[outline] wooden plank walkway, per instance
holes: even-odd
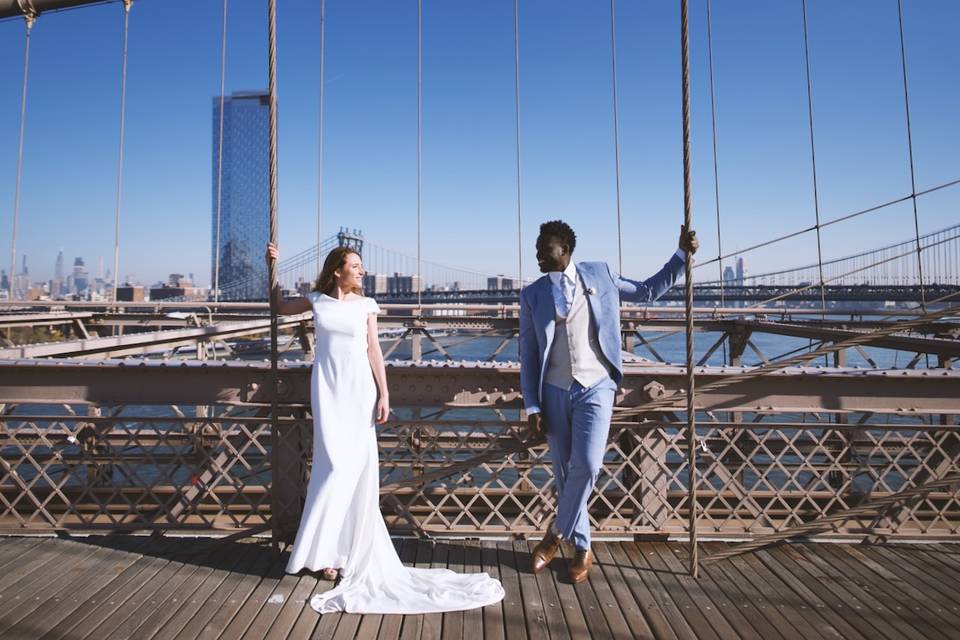
[[[948,640],[960,637],[960,545],[939,544],[907,545],[785,544],[703,566],[699,581],[685,575],[686,546],[661,542],[608,542],[595,545],[597,561],[588,582],[574,586],[565,580],[563,557],[538,577],[528,571],[532,542],[429,542],[403,538],[394,541],[402,560],[410,566],[444,567],[467,572],[486,571],[502,579],[507,594],[503,603],[480,610],[420,616],[317,614],[307,605],[311,595],[332,587],[312,574],[285,575],[286,554],[276,557],[265,542],[221,542],[208,538],[167,538],[120,536],[94,536],[69,538],[0,537],[0,638],[23,640],[107,640],[328,639],[449,640],[481,638],[496,640],[578,640],[582,638],[755,639],[785,638],[807,640],[930,638]],[[703,555],[720,552],[726,545],[711,542],[702,546]]]

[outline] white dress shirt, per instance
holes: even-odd
[[[557,314],[562,317],[566,317],[573,302],[576,294],[577,282],[577,268],[572,260],[564,271],[554,271],[547,273],[552,283],[552,291]]]

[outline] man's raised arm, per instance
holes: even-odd
[[[646,280],[633,280],[618,274],[610,273],[611,278],[618,289],[622,300],[641,303],[649,303],[655,301],[673,286],[683,271],[687,253],[694,254],[700,246],[694,230],[687,231],[681,224],[679,248],[661,270]]]

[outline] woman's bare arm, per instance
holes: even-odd
[[[389,396],[383,355],[379,341],[377,326],[377,314],[370,313],[367,320],[367,354],[379,393],[376,418],[378,425],[388,421],[390,411]]]
[[[291,315],[298,315],[310,311],[312,307],[310,301],[305,297],[282,299],[279,285],[274,287],[272,294],[276,303],[277,313],[282,316]]]
[[[281,292],[279,284],[268,283],[268,288],[270,292],[270,299],[274,301],[279,315],[296,315],[311,311],[311,303],[306,297],[287,299],[281,299]],[[269,268],[270,261],[278,259],[278,249],[274,244],[268,243],[267,249],[265,257]]]

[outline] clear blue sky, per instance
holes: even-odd
[[[424,0],[424,117],[423,180],[424,259],[493,272],[515,273],[517,262],[512,0]],[[217,0],[136,0],[131,23],[121,271],[149,284],[173,271],[196,273],[199,284],[208,284],[211,206],[211,98],[218,92],[221,2]],[[18,253],[27,252],[34,277],[49,277],[59,248],[69,259],[82,254],[95,272],[98,256],[112,264],[122,10],[116,3],[41,16],[33,31]],[[580,235],[576,258],[617,261],[609,3],[598,0],[520,0],[524,271],[535,276],[532,245],[539,222],[560,216],[570,222]],[[725,253],[814,223],[800,1],[715,0],[713,11],[722,243]],[[371,241],[413,253],[416,243],[416,4],[414,0],[327,0],[325,228],[360,227]],[[896,0],[809,1],[809,21],[821,219],[830,219],[910,193]],[[678,1],[617,2],[625,273],[645,276],[670,256],[682,217]],[[280,242],[285,256],[305,248],[316,232],[319,36],[319,0],[281,0],[279,6]],[[918,191],[960,177],[960,4],[952,0],[903,0]],[[703,259],[717,255],[704,0],[691,0],[695,225],[701,237]],[[5,70],[0,93],[0,267],[8,269],[24,27],[20,19],[0,22],[0,48]],[[230,0],[226,91],[266,88],[266,1]],[[908,238],[913,234],[913,208],[907,203],[823,230],[825,258]],[[816,261],[815,236],[807,235],[746,256],[751,272]],[[919,199],[921,232],[960,223],[960,186]]]

